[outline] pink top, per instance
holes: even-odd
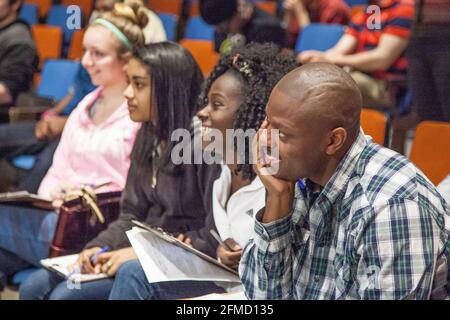
[[[120,190],[124,188],[130,163],[130,155],[137,132],[140,127],[139,123],[131,121],[126,101],[107,119],[101,124],[94,124],[89,116],[89,110],[102,91],[101,87],[86,96],[71,113],[66,123],[58,146],[55,152],[52,165],[40,185],[38,194],[43,196],[48,197],[59,188],[69,185],[76,187],[86,184],[98,185],[103,183],[112,182],[99,190],[103,192]]]

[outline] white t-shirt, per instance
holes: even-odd
[[[257,212],[265,206],[265,200],[266,190],[258,176],[248,185],[243,187],[230,196],[231,188],[231,172],[227,165],[222,165],[222,171],[220,177],[213,183],[213,198],[212,200],[215,225],[222,240],[230,238],[234,239],[239,245],[243,249],[250,238],[253,238],[254,226],[254,217]]]
[[[144,35],[146,44],[166,41],[167,39],[166,33],[163,25],[158,15],[152,11],[146,8],[145,9],[146,13],[149,19],[149,21],[143,30]]]

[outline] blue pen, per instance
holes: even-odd
[[[301,179],[297,179],[297,182],[299,186],[301,189],[305,189],[305,185],[303,181]]]
[[[90,260],[93,265],[99,255],[110,250],[109,246],[104,246],[102,249],[95,254],[90,257]],[[67,279],[70,279],[73,275],[82,273],[81,272],[82,266],[77,265],[72,272],[71,272],[67,275]]]
[[[102,249],[95,254],[90,257],[90,260],[92,264],[94,264],[96,260],[99,255],[110,250],[109,246],[104,246]]]

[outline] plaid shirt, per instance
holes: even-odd
[[[311,191],[311,182],[307,180],[304,187],[296,186],[293,210],[289,216],[267,224],[260,223],[264,208],[257,215],[255,225],[255,237],[245,246],[240,265],[240,276],[249,299],[414,299],[447,298],[449,243],[449,214],[444,201],[433,186],[415,166],[404,157],[367,139],[362,131],[356,141],[339,165],[331,179],[319,193],[315,194]]]

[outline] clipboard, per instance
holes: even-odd
[[[101,279],[108,278],[106,274],[102,273],[98,274],[90,274],[74,273],[69,271],[68,266],[76,262],[79,254],[71,254],[73,255],[61,256],[52,258],[42,259],[40,262],[43,267],[50,271],[55,273],[66,280],[70,280],[76,282],[86,282],[93,281]]]
[[[141,228],[151,232],[155,235],[164,240],[188,251],[209,262],[235,275],[239,276],[238,272],[221,263],[215,259],[192,247],[177,239],[177,238],[166,232],[162,229],[153,227],[145,223],[135,220],[130,220],[133,224]]]
[[[4,204],[20,206],[25,206],[32,207],[32,206],[44,209],[53,209],[52,203],[51,199],[40,196],[36,194],[30,193],[27,191],[17,191],[15,192],[10,192],[0,193],[0,204]]]

